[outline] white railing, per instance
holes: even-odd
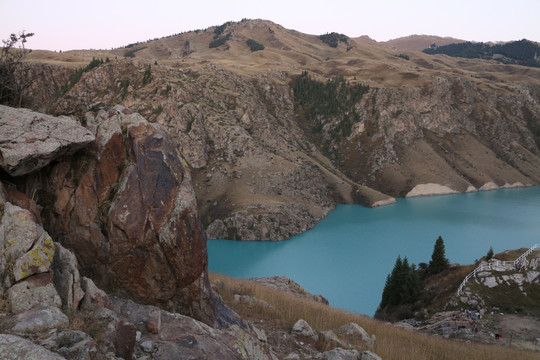
[[[459,287],[456,295],[459,296],[463,289],[467,281],[478,273],[484,270],[491,270],[495,267],[496,268],[500,266],[512,265],[517,268],[526,261],[526,257],[533,251],[538,248],[540,248],[540,244],[536,244],[529,249],[514,261],[500,261],[496,260],[488,263],[483,263],[472,271],[472,272],[468,274],[462,282]]]

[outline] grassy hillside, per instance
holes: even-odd
[[[269,332],[274,331],[289,332],[293,324],[299,319],[304,319],[318,331],[334,329],[351,322],[359,323],[369,334],[376,334],[376,340],[373,351],[386,360],[409,359],[421,360],[426,359],[458,360],[467,359],[491,360],[524,359],[538,359],[538,352],[526,351],[521,351],[493,344],[473,344],[460,341],[448,340],[407,330],[364,316],[354,314],[310,300],[296,297],[268,287],[245,280],[234,279],[223,275],[211,274],[211,280],[225,303],[242,316],[257,323],[257,326],[263,327],[271,339]],[[272,307],[266,306],[262,303],[249,306],[234,301],[234,294],[251,296],[264,301]],[[333,344],[318,344],[317,346],[328,350]]]

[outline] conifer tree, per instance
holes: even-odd
[[[493,248],[491,246],[490,248],[486,255],[486,260],[488,261],[492,259],[494,254]]]
[[[403,304],[412,304],[418,300],[422,290],[422,283],[416,272],[416,267],[413,265],[409,265],[408,259],[405,257],[402,261],[401,256],[397,257],[392,273],[387,276],[386,283],[384,288],[380,305],[381,308],[392,307]]]
[[[444,242],[441,236],[439,236],[435,243],[433,253],[427,269],[427,274],[432,275],[437,274],[449,267],[449,262],[445,255],[445,247]]]

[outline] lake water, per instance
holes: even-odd
[[[379,304],[386,277],[391,270],[398,255],[405,256],[413,263],[429,262],[435,241],[440,234],[444,239],[447,257],[451,263],[469,264],[485,255],[491,245],[495,252],[523,247],[529,247],[540,242],[540,186],[526,188],[476,192],[472,193],[401,199],[395,204],[372,209],[354,205],[340,205],[312,229],[285,241],[277,242],[256,242],[221,240],[208,240],[209,267],[211,271],[241,278],[281,275],[288,276],[312,293],[320,293],[328,299],[331,305],[351,311],[372,316]]]

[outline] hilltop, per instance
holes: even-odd
[[[429,48],[434,45],[435,46],[442,46],[452,44],[456,44],[465,42],[465,40],[458,39],[450,37],[444,37],[429,35],[411,35],[409,36],[403,37],[389,40],[381,43],[386,46],[400,50],[419,51]]]
[[[59,114],[75,114],[83,120],[86,111],[121,103],[168,128],[194,173],[195,185],[203,221],[209,236],[242,239],[284,239],[310,228],[338,203],[357,203],[374,206],[391,203],[395,197],[482,190],[513,186],[540,184],[540,69],[513,65],[504,65],[480,59],[463,59],[412,51],[396,50],[336,33],[313,35],[304,34],[264,20],[243,20],[105,51],[32,52],[27,59],[38,67],[32,107]],[[57,90],[68,81],[73,69],[86,67],[93,58],[110,60],[85,72],[60,94]],[[261,46],[253,51],[249,39]]]

